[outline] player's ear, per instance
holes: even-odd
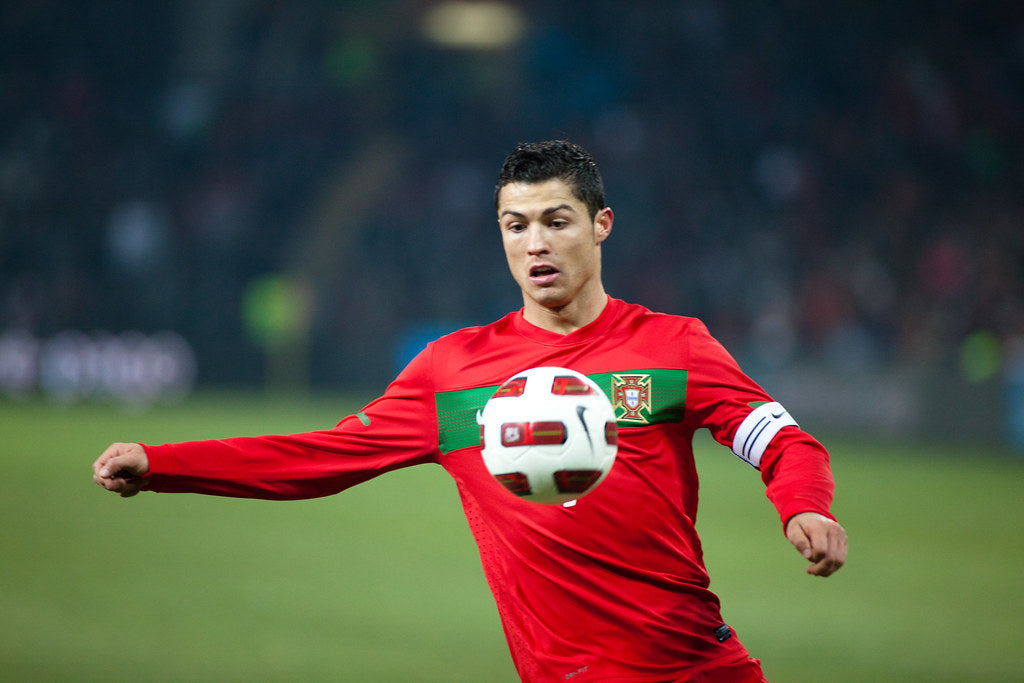
[[[613,210],[609,207],[605,207],[596,214],[594,219],[595,233],[595,237],[598,244],[604,241],[609,235],[611,231],[614,218]]]

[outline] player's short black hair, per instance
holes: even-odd
[[[497,209],[500,190],[506,185],[512,183],[539,183],[554,179],[562,180],[570,187],[574,195],[585,204],[592,218],[606,206],[603,182],[596,162],[586,150],[577,144],[564,140],[551,140],[542,142],[519,144],[506,158],[500,170],[494,193],[495,205]]]

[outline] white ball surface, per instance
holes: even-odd
[[[607,475],[615,461],[618,439],[615,413],[609,399],[596,383],[580,373],[561,367],[538,367],[514,374],[489,399],[480,416],[482,454],[487,469],[506,489],[525,500],[546,504],[567,504],[591,492]]]

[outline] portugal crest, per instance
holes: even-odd
[[[621,421],[647,424],[650,418],[651,404],[651,376],[647,374],[612,374],[613,404],[617,419]]]

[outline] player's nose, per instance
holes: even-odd
[[[536,225],[532,225],[528,228],[527,235],[527,249],[530,254],[546,253],[548,250],[548,244],[543,226]]]

